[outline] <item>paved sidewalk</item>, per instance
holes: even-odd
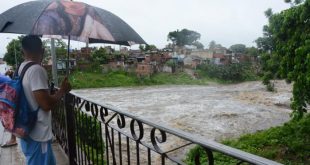
[[[17,146],[6,148],[1,148],[0,146],[0,165],[22,165],[26,164],[25,161],[25,159],[22,153],[21,152],[20,145],[17,145]],[[53,143],[53,149],[56,159],[57,165],[69,165],[68,160],[64,153],[60,148],[58,144],[59,143]],[[4,143],[10,138],[10,134],[4,131],[2,126],[0,123],[0,145]]]

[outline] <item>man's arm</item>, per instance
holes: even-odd
[[[61,85],[61,86],[60,90],[55,93],[54,95],[50,95],[47,89],[46,91],[45,89],[33,91],[34,96],[41,109],[42,109],[45,111],[49,111],[56,106],[63,96],[71,90],[71,86],[68,81],[67,78],[65,78]]]

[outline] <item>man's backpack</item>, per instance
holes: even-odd
[[[38,109],[34,111],[31,108],[28,102],[23,89],[22,83],[25,72],[26,74],[26,70],[37,63],[32,62],[28,62],[24,67],[20,75],[18,75],[19,66],[15,73],[13,79],[0,84],[0,119],[2,124],[5,129],[13,134],[18,137],[22,138],[27,137],[37,121],[37,117]]]

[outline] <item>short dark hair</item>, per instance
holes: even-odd
[[[34,35],[28,35],[24,37],[23,38],[21,42],[22,44],[22,48],[26,51],[30,53],[40,53],[42,50],[42,42],[40,38],[38,36]]]

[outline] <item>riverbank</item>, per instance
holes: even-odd
[[[194,79],[188,74],[184,72],[172,73],[174,74],[168,73],[158,73],[153,75],[149,77],[142,77],[140,78],[133,74],[121,71],[113,71],[104,74],[99,72],[77,72],[73,73],[70,77],[70,81],[74,89],[93,88],[116,87],[128,87],[139,86],[162,85],[207,85],[216,81],[206,77],[199,79]]]
[[[223,144],[257,155],[285,164],[290,165],[303,165],[310,164],[310,123],[310,115],[308,115],[299,121],[291,121],[286,123],[282,126],[274,127],[267,130],[261,131],[251,134],[244,135],[237,139],[231,139],[222,141]],[[205,154],[202,148],[198,147],[192,149],[187,156],[187,160],[189,165],[194,165],[194,157],[197,153],[201,153],[201,164],[206,163],[206,159]],[[215,154],[215,164],[237,164],[236,160],[230,158],[219,154]]]

